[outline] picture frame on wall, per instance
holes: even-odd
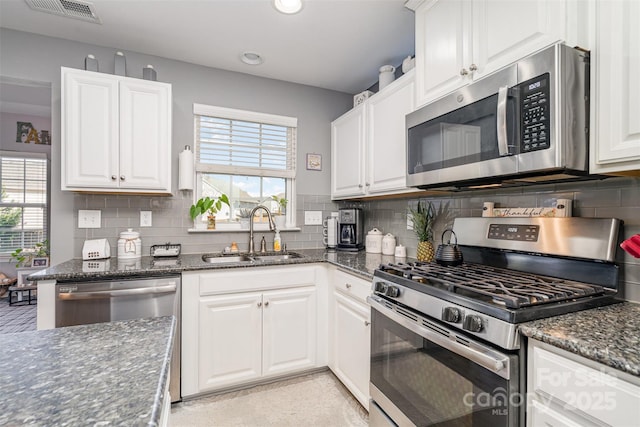
[[[306,169],[308,170],[312,170],[321,171],[322,169],[322,154],[307,153],[306,158]]]

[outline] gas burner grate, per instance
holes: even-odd
[[[605,290],[601,286],[557,278],[475,264],[466,263],[456,267],[447,267],[432,263],[415,262],[404,264],[389,264],[379,267],[383,271],[428,286],[433,286],[447,291],[512,309],[544,304],[603,294]]]

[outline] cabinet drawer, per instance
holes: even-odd
[[[568,411],[573,411],[587,419],[591,418],[602,421],[611,425],[627,425],[630,419],[640,419],[640,387],[634,385],[605,372],[582,364],[534,345],[532,349],[532,360],[533,368],[530,391],[535,392],[536,399],[542,402],[551,401]]]
[[[354,275],[339,270],[334,271],[334,278],[333,282],[336,290],[346,295],[348,295],[362,302],[366,303],[366,299],[371,293],[371,282],[365,280],[354,276]]]

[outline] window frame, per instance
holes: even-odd
[[[288,201],[285,216],[285,230],[296,228],[296,191],[295,191],[297,172],[297,125],[298,119],[294,117],[278,115],[246,110],[193,103],[194,125],[194,164],[195,185],[193,196],[193,203],[202,195],[202,188],[203,184],[201,176],[206,173],[225,175],[271,177],[285,179],[285,196]],[[206,171],[199,168],[198,159],[199,149],[198,116],[205,116],[219,118],[226,120],[234,120],[287,127],[294,130],[293,136],[287,149],[287,155],[291,160],[288,168],[269,175],[269,169],[263,168],[265,172],[260,175],[248,172],[257,168],[234,167],[235,172],[242,172],[242,169],[246,169],[245,173],[232,173],[228,170],[216,170],[215,165],[209,165]],[[240,225],[231,221],[227,223],[220,223],[216,225],[216,229],[224,231],[239,229]],[[268,226],[265,224],[255,224],[256,229]]]
[[[14,158],[22,160],[29,159],[34,159],[43,160],[45,165],[45,183],[44,187],[46,194],[44,203],[6,203],[0,200],[0,208],[13,207],[18,207],[22,209],[27,208],[43,208],[43,238],[41,241],[45,240],[50,241],[50,204],[51,200],[50,165],[50,161],[46,153],[1,150],[0,150],[0,158]],[[9,261],[12,251],[8,252],[0,252],[0,261]],[[22,244],[21,248],[25,248],[24,233],[24,219],[21,215],[22,221],[21,227],[22,239],[21,237]],[[2,185],[2,180],[0,175],[0,188]]]

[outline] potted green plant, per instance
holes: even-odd
[[[277,204],[277,210],[273,212],[275,224],[278,229],[283,229],[285,225],[286,221],[285,213],[286,211],[286,207],[288,203],[287,199],[283,197],[278,197],[277,195],[270,196]]]
[[[18,248],[14,250],[11,254],[11,260],[16,262],[16,268],[31,267],[32,265],[32,260],[35,258],[44,258],[49,256],[49,247],[48,240],[44,240],[44,241],[36,243],[33,248]]]
[[[207,226],[208,229],[215,229],[215,215],[221,210],[223,203],[230,207],[228,196],[222,192],[218,197],[211,198],[207,196],[199,199],[197,202],[190,207],[190,216],[193,221],[200,215],[207,213],[207,217],[208,221]]]
[[[433,243],[433,227],[436,217],[436,211],[431,202],[427,201],[425,206],[421,201],[418,200],[417,209],[409,208],[409,217],[413,224],[413,229],[418,238],[418,245],[416,258],[420,261],[430,262],[433,261],[435,253]]]

